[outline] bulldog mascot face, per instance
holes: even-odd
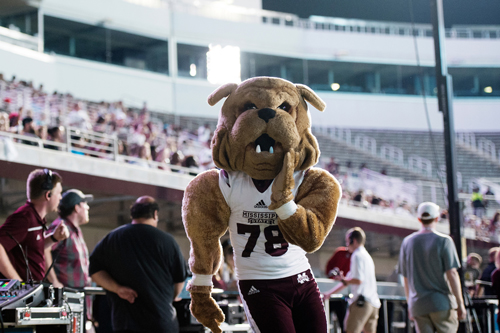
[[[218,125],[212,142],[214,163],[220,168],[229,171],[243,171],[254,179],[274,179],[282,169],[285,152],[294,151],[301,154],[295,165],[295,170],[305,170],[317,163],[319,156],[319,149],[317,143],[310,130],[310,117],[307,108],[306,100],[322,112],[326,105],[314,92],[304,85],[295,85],[285,80],[273,78],[256,78],[242,82],[239,86],[235,84],[224,85],[213,93],[208,100],[209,104],[213,106],[223,98],[228,97],[222,107]]]
[[[337,181],[326,171],[313,167],[317,162],[320,154],[317,142],[310,129],[311,123],[306,101],[322,112],[326,105],[310,88],[281,79],[268,77],[256,77],[238,84],[226,84],[209,95],[208,102],[211,106],[226,98],[221,110],[218,124],[212,142],[213,159],[219,170],[210,170],[200,174],[191,181],[184,194],[183,205],[183,221],[191,245],[189,265],[194,275],[187,288],[191,295],[191,312],[201,323],[215,332],[221,332],[220,324],[224,319],[223,313],[210,295],[212,287],[212,276],[218,271],[221,261],[220,238],[229,230],[231,241],[234,248],[235,269],[241,296],[246,304],[247,318],[253,318],[251,323],[255,331],[268,332],[285,331],[294,325],[292,316],[278,323],[265,322],[266,318],[282,315],[279,311],[280,306],[273,307],[273,302],[257,301],[263,294],[246,291],[248,281],[287,279],[297,280],[312,290],[307,304],[316,304],[307,311],[300,310],[309,325],[316,317],[321,326],[325,316],[319,294],[305,254],[316,251],[323,243],[335,221],[341,190]],[[269,303],[270,307],[263,310],[262,303]],[[296,312],[300,302],[294,301]],[[267,217],[254,219],[248,216]]]

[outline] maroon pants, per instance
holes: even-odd
[[[239,287],[248,320],[255,333],[323,333],[327,332],[326,317],[319,290],[310,270],[289,277],[273,280],[239,280]]]

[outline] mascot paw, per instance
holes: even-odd
[[[274,210],[280,207],[284,204],[294,199],[292,191],[295,185],[294,176],[294,172],[296,164],[299,161],[300,155],[292,150],[287,152],[284,157],[283,165],[282,169],[278,175],[275,179],[272,186],[271,204],[268,209]]]
[[[214,333],[222,333],[222,330],[220,329],[220,325],[224,320],[224,315],[222,311],[213,298],[209,294],[205,293],[191,293],[191,300],[190,309],[194,317],[203,325],[208,328]]]

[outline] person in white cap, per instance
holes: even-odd
[[[410,319],[415,321],[417,332],[457,332],[460,320],[464,320],[466,315],[459,276],[457,270],[460,266],[460,261],[452,239],[448,236],[440,233],[435,230],[440,214],[439,206],[431,202],[425,202],[420,204],[417,211],[419,220],[422,224],[422,229],[406,237],[401,246],[399,261],[399,273],[403,275],[406,298],[408,302]]]

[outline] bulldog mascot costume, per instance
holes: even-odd
[[[184,225],[191,244],[189,264],[194,277],[186,288],[191,294],[191,312],[198,321],[216,333],[221,332],[220,325],[224,320],[223,312],[211,296],[212,276],[219,268],[222,259],[220,239],[228,229],[234,250],[235,270],[242,302],[249,322],[255,332],[289,333],[294,332],[327,332],[326,319],[319,292],[306,255],[320,248],[335,222],[341,189],[336,179],[325,170],[313,167],[318,161],[320,153],[317,142],[310,129],[311,123],[306,101],[322,112],[326,105],[310,88],[278,78],[256,77],[237,84],[226,84],[214,91],[207,99],[211,107],[226,97],[212,142],[213,159],[218,168],[201,173],[192,180],[185,191],[182,208]]]

